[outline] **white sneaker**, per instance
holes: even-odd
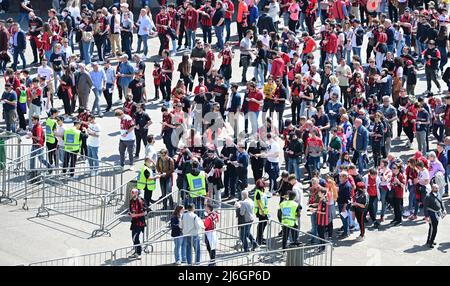
[[[364,237],[360,236],[355,240],[360,241],[364,241]]]
[[[134,171],[134,166],[132,165],[130,165],[128,169],[131,171]]]

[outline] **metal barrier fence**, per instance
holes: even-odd
[[[74,179],[67,178],[62,185],[60,180],[44,176],[41,188],[41,194],[42,202],[36,214],[37,217],[49,217],[51,213],[59,213],[96,226],[97,228],[92,231],[92,237],[99,236],[105,234],[111,235],[109,231],[108,227],[118,220],[127,213],[127,207],[124,202],[125,193],[129,187],[127,183],[120,186],[112,191],[103,190]]]
[[[178,260],[183,261],[187,260],[187,253],[183,251],[187,243],[199,245],[198,255],[194,249],[192,256],[192,263],[196,265],[237,266],[332,266],[332,243],[319,239],[313,244],[311,243],[284,249],[279,248],[273,249],[277,244],[273,243],[259,248],[251,252],[243,252],[240,236],[244,226],[249,226],[254,230],[259,222],[245,224],[199,233],[199,240],[187,235],[174,238],[157,241],[146,242],[139,245],[120,248],[113,251],[81,255],[82,259],[74,259],[81,265],[90,265],[94,261],[99,262],[95,265],[134,266],[146,266],[175,265],[175,246],[180,245]],[[214,233],[217,235],[216,254],[214,261],[210,258],[205,241],[205,235]],[[267,241],[280,239],[278,236],[272,237],[272,233],[277,230],[278,222],[269,220],[265,237]],[[64,265],[64,261],[75,258],[70,257],[35,263],[30,265]],[[141,259],[130,257],[137,247],[143,248]],[[308,241],[314,237],[306,233],[301,233],[300,240]],[[110,255],[103,259],[99,259],[103,253]]]
[[[29,266],[103,266],[112,265],[113,261],[113,251],[104,251],[106,252],[101,252],[83,255],[62,258],[45,261],[33,263],[29,264]]]
[[[185,190],[174,190],[169,194],[160,198],[154,203],[150,205],[150,210],[147,215],[147,224],[145,236],[145,241],[148,241],[162,239],[169,233],[170,221],[175,204],[180,205],[186,205],[188,201],[189,192]],[[201,204],[200,202],[201,208],[195,211],[200,217],[204,216],[205,209],[204,207],[209,201],[215,208],[214,210],[219,213],[219,221],[216,228],[222,228],[231,227],[237,225],[236,209],[233,205],[214,200],[208,197],[200,196]]]
[[[0,203],[2,199],[9,203],[17,205],[17,200],[24,199],[23,209],[28,210],[27,200],[31,198],[40,198],[41,185],[43,177],[49,177],[64,183],[67,177],[63,176],[71,171],[70,168],[66,168],[60,167],[59,151],[46,151],[45,148],[40,148],[13,161],[8,163],[2,171],[2,195],[0,198]],[[87,158],[98,164],[95,174],[91,174],[92,169],[86,162],[81,162],[75,166],[73,173],[78,181],[89,187],[89,191],[98,190],[110,191],[115,189],[123,183],[123,174],[120,167],[109,164],[96,159]],[[49,158],[54,155],[52,164],[57,166],[55,167],[49,165]],[[71,155],[75,153],[65,152]]]

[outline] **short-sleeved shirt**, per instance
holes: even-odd
[[[430,117],[429,113],[425,110],[421,110],[423,111],[419,111],[417,114],[416,122],[419,121],[424,122],[429,121]],[[427,124],[416,124],[416,131],[426,131]]]
[[[141,103],[143,99],[143,95],[145,88],[145,82],[143,79],[137,80],[138,79],[133,79],[130,83],[128,87],[130,88],[133,98],[133,102],[137,103]]]
[[[31,88],[27,90],[27,94],[28,98],[30,98],[32,104],[36,106],[41,106],[41,102],[42,90],[43,89],[39,88],[36,89]],[[37,98],[32,99],[32,97],[33,93],[36,97]]]
[[[120,131],[121,135],[126,133],[131,127],[135,126],[135,121],[128,115],[124,115],[120,122]],[[135,133],[133,132],[129,132],[126,136],[122,137],[122,136],[120,138],[120,140],[125,141],[134,141],[135,139]]]
[[[204,49],[200,49],[196,47],[192,50],[191,54],[191,58],[206,58],[206,53]],[[193,60],[192,65],[192,67],[203,69],[204,65],[202,64],[205,62],[201,61],[197,61]]]
[[[147,129],[149,128],[144,128],[148,123],[151,120],[149,116],[146,112],[141,113],[143,114],[136,113],[135,116],[135,122],[138,127],[139,125],[139,130],[142,130]]]
[[[322,139],[319,137],[311,138],[313,137],[309,138],[308,138],[306,142],[307,144],[309,156],[314,157],[320,157],[322,154],[323,147],[324,147]]]
[[[223,18],[225,17],[225,13],[223,9],[218,9],[220,10],[216,10],[212,18],[212,25],[214,26],[218,26],[218,22]],[[219,26],[223,26],[224,24],[224,22],[221,22],[223,23]]]
[[[17,102],[17,97],[16,92],[12,90],[12,91],[8,93],[5,91],[2,95],[2,100],[15,101]],[[16,107],[12,105],[5,103],[3,103],[3,110],[6,111],[14,110]]]

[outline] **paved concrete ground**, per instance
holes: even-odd
[[[111,237],[89,238],[91,233],[97,227],[62,215],[53,215],[48,218],[36,218],[35,215],[40,203],[39,199],[29,201],[30,209],[25,211],[18,206],[0,205],[0,265],[16,265],[55,258],[100,251],[109,250],[130,245],[131,237],[127,220],[120,221],[111,231]],[[362,242],[356,242],[357,233],[344,240],[336,242],[333,254],[333,265],[450,265],[449,255],[450,243],[450,219],[446,219],[440,224],[437,238],[438,246],[432,250],[422,247],[426,239],[427,226],[423,221],[415,222],[406,222],[401,226],[391,228],[387,226],[391,213],[379,231],[367,230],[366,240]],[[100,155],[103,161],[118,164],[119,122],[110,111],[103,118],[99,118],[98,122],[102,127]],[[160,120],[161,116],[160,109],[162,103],[148,102],[147,111],[155,123],[150,127],[150,133],[159,134],[161,129]],[[402,136],[402,141],[394,141],[393,154],[405,159],[415,151],[404,149],[406,137]],[[155,57],[147,61],[146,88],[150,98],[154,98],[154,91],[151,73],[153,68],[152,61],[159,59]],[[232,82],[240,80],[241,70],[238,66],[240,52],[236,49],[236,55],[233,61],[233,75]],[[275,218],[279,198],[275,197],[270,200],[269,205],[271,215]],[[150,55],[156,54],[160,43],[156,37],[150,40]],[[419,73],[418,93],[425,91],[424,70]],[[310,228],[310,217],[304,212],[301,228],[306,231]],[[181,57],[181,52],[174,59],[176,69]],[[27,61],[32,62],[31,50],[27,50]],[[160,148],[164,146],[159,137],[155,147]],[[335,219],[335,229],[341,226],[340,219]],[[61,101],[55,97],[56,107],[61,108]],[[253,68],[249,68],[249,74],[246,78],[252,78]],[[129,171],[125,175],[128,179],[135,175]],[[136,170],[142,165],[142,159],[136,163]],[[289,116],[291,108],[287,107],[285,116]],[[435,141],[431,141],[431,149],[435,149]],[[118,99],[117,90],[114,95],[114,102]],[[154,197],[159,197],[160,192],[158,188]],[[175,73],[173,78],[177,81],[179,74]],[[101,103],[104,107],[106,103],[103,98]],[[93,103],[92,93],[89,104]],[[449,207],[449,200],[444,203]],[[233,23],[233,34],[236,27]],[[216,67],[221,63],[217,60]],[[0,86],[2,92],[4,86]],[[418,146],[414,143],[414,149]]]

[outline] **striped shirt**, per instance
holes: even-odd
[[[222,60],[222,65],[227,66],[231,65],[232,59],[232,52],[230,48],[225,48],[222,52],[221,50]]]
[[[161,12],[157,14],[156,19],[157,30],[158,34],[166,34],[167,32],[168,31],[164,28],[157,25],[167,26],[168,25],[170,21],[170,17],[167,13],[163,15]]]
[[[207,15],[203,14],[201,16],[201,25],[205,27],[211,27],[212,25],[212,19],[215,11],[216,10],[211,7],[208,7],[209,9],[209,13],[205,11],[207,7],[203,6],[203,7],[200,8],[200,10],[206,13],[207,13]]]
[[[187,10],[185,16],[185,29],[190,30],[196,30],[198,25],[198,13],[195,9],[191,8]]]

